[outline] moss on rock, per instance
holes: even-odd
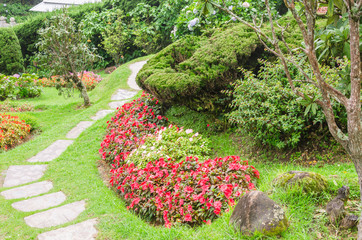
[[[301,187],[305,193],[320,193],[327,190],[328,186],[327,180],[321,175],[317,173],[312,172],[290,171],[288,172],[283,174],[279,176],[273,180],[273,184],[278,187],[289,188],[299,188]]]

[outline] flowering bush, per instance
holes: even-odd
[[[84,71],[83,73],[82,80],[86,87],[88,91],[94,89],[96,86],[102,79],[100,76],[92,72]],[[67,83],[61,78],[58,77],[60,76],[53,76],[50,78],[42,78],[37,81],[37,85],[39,86],[48,87],[54,87],[58,86],[65,87]],[[78,76],[81,77],[81,73],[78,73]],[[75,84],[73,84],[73,87],[75,87]]]
[[[8,98],[16,99],[25,98],[31,98],[40,96],[42,90],[35,84],[38,78],[38,76],[34,74],[24,74],[22,75],[16,74],[12,76],[7,76],[3,74],[0,74],[0,100],[2,101]]]
[[[155,133],[155,135],[150,136],[145,139],[145,143],[135,151],[126,159],[128,163],[134,162],[133,163],[140,168],[146,167],[147,163],[162,158],[166,159],[171,158],[175,162],[181,162],[185,156],[191,156],[196,157],[199,159],[207,159],[210,152],[209,143],[207,139],[203,139],[199,133],[194,133],[192,129],[185,130],[176,126],[171,125],[167,128],[163,127]]]
[[[22,141],[25,137],[29,135],[31,129],[30,125],[26,124],[24,120],[20,120],[18,116],[13,116],[5,114],[0,114],[0,150],[6,150]]]
[[[110,182],[117,188],[128,204],[128,209],[132,209],[137,213],[159,223],[163,223],[166,227],[170,227],[175,223],[199,224],[203,222],[208,222],[220,215],[222,211],[227,211],[229,205],[234,205],[236,199],[242,194],[255,188],[253,181],[259,177],[259,173],[253,166],[249,166],[247,161],[241,161],[239,157],[235,156],[230,156],[223,158],[210,159],[200,163],[197,158],[190,157],[186,157],[185,161],[177,163],[170,159],[166,160],[162,158],[153,162],[149,162],[145,168],[138,168],[132,163],[111,170],[112,176]]]
[[[23,112],[34,111],[34,107],[31,105],[26,103],[22,104],[18,104],[12,103],[8,101],[4,101],[3,103],[0,103],[0,112]]]
[[[143,93],[141,98],[125,104],[120,108],[115,117],[108,121],[107,134],[101,145],[99,152],[104,160],[111,164],[115,167],[123,163],[123,160],[134,150],[144,142],[145,137],[156,132],[156,131],[167,119],[160,115],[161,108],[158,104],[158,101],[149,95]]]

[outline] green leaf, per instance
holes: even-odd
[[[304,116],[305,116],[309,113],[311,106],[311,104],[309,104],[306,108],[305,113],[304,111]]]
[[[329,0],[328,4],[328,8],[327,15],[328,17],[332,17],[334,13],[334,0]]]
[[[345,42],[343,49],[343,53],[345,56],[346,54],[349,60],[350,58],[350,44],[347,42]]]

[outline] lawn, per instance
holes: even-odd
[[[251,237],[246,237],[236,233],[228,223],[232,210],[210,224],[194,228],[183,226],[175,226],[170,229],[150,224],[126,210],[125,205],[113,190],[108,188],[99,173],[98,167],[100,158],[98,152],[105,133],[106,123],[112,114],[100,120],[84,131],[60,157],[48,164],[48,169],[41,180],[50,180],[55,185],[51,192],[63,191],[67,197],[65,204],[86,199],[86,210],[75,220],[62,226],[66,226],[92,218],[98,218],[98,239],[228,239],[266,239],[258,233]],[[329,200],[335,195],[336,190],[343,185],[348,185],[351,189],[351,200],[348,206],[353,207],[359,195],[356,172],[352,163],[338,163],[304,167],[261,158],[249,162],[260,171],[260,178],[257,188],[269,194],[272,199],[283,206],[290,222],[290,228],[279,237],[274,237],[269,239],[353,239],[356,235],[356,229],[343,231],[330,225],[325,214],[321,211]],[[72,98],[67,98],[57,95],[56,89],[46,88],[40,98],[20,101],[29,103],[42,110],[28,113],[37,118],[41,128],[41,132],[29,141],[9,151],[0,154],[0,172],[4,171],[11,165],[31,164],[25,161],[47,147],[56,140],[64,139],[67,132],[77,125],[79,121],[89,120],[99,110],[108,108],[108,103],[112,94],[119,88],[128,88],[127,79],[131,72],[125,63],[110,75],[102,75],[106,78],[89,94],[92,103],[91,107],[85,109],[81,107],[83,101],[76,92]],[[314,171],[323,175],[328,179],[331,192],[318,196],[314,196],[293,192],[292,193],[273,188],[272,181],[277,175],[290,170]],[[18,200],[6,200],[0,197],[0,239],[35,239],[37,234],[58,228],[40,229],[32,228],[26,225],[23,218],[33,213],[20,212],[12,208],[11,204]],[[229,132],[210,136],[212,147],[219,157],[238,154],[243,155],[242,147],[232,141]],[[142,57],[132,62],[147,59]]]

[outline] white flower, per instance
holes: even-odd
[[[187,129],[185,132],[187,133],[185,134],[189,134],[193,132],[193,130],[191,129]]]
[[[216,13],[216,10],[214,10],[212,14],[213,15],[217,14]]]
[[[192,12],[189,10],[187,12],[186,10],[186,15],[187,15]]]
[[[195,135],[194,133],[194,137],[197,137],[199,135],[198,131]]]
[[[153,146],[149,149],[154,150],[156,148]]]
[[[198,18],[194,18],[194,19],[190,21],[188,25],[188,29],[191,31],[193,31],[193,27],[198,23],[199,23],[199,19]]]
[[[232,17],[231,20],[235,22],[237,19],[234,17]]]
[[[193,138],[189,138],[189,141],[193,141]]]
[[[171,34],[175,36],[173,37],[176,37],[177,30],[177,26],[174,26],[174,28],[172,32],[171,30]]]
[[[199,13],[198,12],[196,8],[193,10],[194,15],[195,14]]]
[[[248,2],[244,2],[242,5],[243,7],[248,8],[250,7],[250,4]]]
[[[231,6],[230,6],[227,8],[231,11],[233,8],[232,4]]]

